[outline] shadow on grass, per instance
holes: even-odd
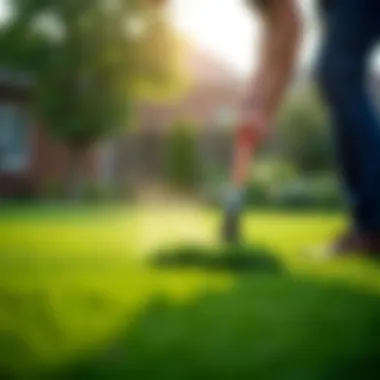
[[[332,284],[321,284],[289,277],[262,274],[241,279],[233,290],[225,294],[208,293],[189,304],[175,305],[158,299],[131,328],[120,336],[118,344],[88,360],[65,370],[58,379],[164,379],[169,380],[186,379],[226,379],[299,380],[377,379],[380,368],[380,301],[378,297]]]
[[[262,246],[234,246],[220,246],[216,247],[198,246],[185,246],[165,248],[153,255],[149,263],[158,268],[168,268],[175,269],[194,268],[205,269],[211,271],[225,271],[248,272],[255,271],[273,273],[281,273],[284,269],[281,262],[274,256],[273,252]]]
[[[195,297],[175,299],[158,290],[164,277],[169,280],[172,272],[129,269],[92,266],[88,271],[73,272],[71,267],[58,271],[44,266],[21,272],[18,266],[7,282],[2,276],[0,283],[0,366],[4,364],[0,379],[30,379],[33,371],[33,379],[75,380],[90,379],[135,379],[164,380],[221,379],[300,380],[377,379],[380,368],[380,297],[352,287],[303,279],[263,268],[243,276],[236,275],[234,285],[220,290],[213,290],[208,282],[217,277],[214,272],[206,273],[207,280]],[[178,271],[175,281],[169,281],[171,288],[180,288],[186,281],[186,271]],[[260,253],[267,258],[270,253],[265,250]],[[243,254],[253,255],[251,250]],[[40,373],[43,366],[46,373]]]

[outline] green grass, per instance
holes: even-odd
[[[246,215],[245,235],[249,244],[259,243],[273,250],[289,271],[289,276],[267,276],[256,273],[240,276],[224,273],[212,274],[205,271],[155,271],[144,266],[144,259],[166,245],[195,243],[214,247],[218,237],[218,215],[210,211],[178,206],[173,208],[87,209],[33,208],[8,208],[0,218],[0,367],[21,377],[44,370],[60,369],[52,378],[142,378],[173,379],[217,376],[222,378],[298,379],[313,378],[333,378],[338,374],[354,373],[353,367],[373,369],[372,357],[380,351],[372,337],[379,332],[374,321],[380,316],[377,295],[380,288],[380,270],[375,264],[361,260],[347,260],[334,263],[315,262],[305,257],[303,249],[332,237],[344,226],[344,218],[340,215],[257,213]],[[338,283],[338,287],[330,285],[331,280]],[[296,366],[298,354],[303,359]],[[367,358],[370,348],[373,355]]]

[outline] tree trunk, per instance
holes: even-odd
[[[74,146],[76,147],[70,147],[70,152],[68,173],[67,184],[67,196],[69,200],[75,202],[79,202],[83,200],[84,192],[84,188],[86,176],[85,167],[85,157],[86,149],[83,147]]]

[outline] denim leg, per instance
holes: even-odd
[[[334,134],[341,171],[342,178],[349,198],[355,228],[367,232],[380,231],[380,127],[376,110],[371,101],[366,84],[366,76],[368,60],[380,34],[380,0],[331,0],[326,18],[326,37],[319,68],[319,85],[330,109],[334,124]]]

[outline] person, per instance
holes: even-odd
[[[228,243],[237,243],[240,239],[240,220],[244,205],[244,191],[250,175],[251,159],[255,151],[263,141],[267,139],[271,131],[270,127],[273,123],[291,77],[296,60],[299,43],[302,33],[302,20],[295,0],[248,0],[249,5],[254,9],[258,10],[261,16],[263,27],[263,36],[259,54],[260,60],[256,71],[253,77],[249,82],[246,89],[241,108],[239,113],[231,177],[231,186],[227,193],[227,198],[225,202],[225,213],[222,228],[222,239]]]
[[[317,79],[321,93],[327,104],[333,121],[333,137],[336,148],[342,181],[347,195],[351,219],[349,231],[324,248],[324,252],[329,256],[343,256],[358,252],[368,255],[380,254],[380,126],[374,105],[366,85],[366,76],[369,59],[380,35],[380,0],[314,0],[319,2],[323,16],[324,38],[317,71]],[[255,149],[267,136],[291,78],[295,64],[300,40],[303,33],[301,14],[297,0],[250,0],[261,16],[264,29],[260,63],[255,76],[248,86],[239,121],[234,160],[231,181],[232,187],[227,198],[223,228],[223,238],[229,242],[238,240],[240,214],[243,206],[244,188],[248,179],[250,161]]]

